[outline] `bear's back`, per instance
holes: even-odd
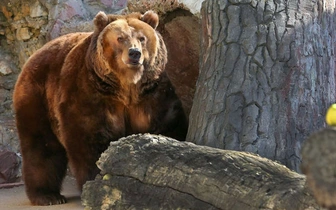
[[[14,107],[16,111],[21,110],[26,110],[30,105],[32,109],[43,109],[38,104],[48,100],[49,106],[59,99],[56,98],[59,85],[61,70],[68,55],[77,45],[90,36],[91,33],[74,33],[62,36],[51,41],[35,52],[27,61],[23,67],[15,86],[15,90],[13,96]],[[50,109],[52,113],[53,109]]]
[[[70,34],[64,35],[53,40],[44,45],[44,46],[35,52],[28,60],[23,67],[21,72],[20,77],[23,77],[25,81],[27,76],[32,76],[36,82],[45,81],[46,77],[52,75],[56,76],[55,74],[59,75],[61,69],[67,56],[72,49],[82,41],[93,33],[72,33]]]

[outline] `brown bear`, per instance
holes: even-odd
[[[95,30],[90,33],[74,33],[62,36],[48,43],[31,56],[24,66],[16,84],[14,94],[14,105],[23,161],[23,176],[26,187],[26,192],[32,204],[37,205],[48,205],[66,203],[65,197],[60,194],[61,185],[66,172],[68,161],[80,189],[86,181],[94,179],[99,171],[95,163],[111,141],[115,141],[124,136],[137,133],[146,133],[163,134],[183,141],[187,131],[187,119],[183,111],[181,103],[164,71],[167,60],[167,54],[166,47],[160,34],[155,30],[159,20],[158,15],[151,10],[144,14],[134,13],[127,15],[107,15],[100,11],[94,19]]]

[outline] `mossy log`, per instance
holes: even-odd
[[[146,134],[142,135],[134,135],[123,138],[116,142],[112,142],[110,146],[102,155],[97,164],[101,171],[94,181],[87,182],[84,186],[82,196],[82,202],[86,209],[191,209],[224,209],[228,210],[241,209],[245,210],[274,209],[298,210],[303,209],[320,209],[306,187],[306,180],[304,176],[294,172],[282,165],[265,158],[244,152],[231,151],[201,146],[188,142],[181,142],[162,136]]]

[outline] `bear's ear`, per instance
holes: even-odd
[[[95,16],[94,21],[95,29],[99,31],[101,31],[105,28],[109,21],[109,20],[108,16],[103,12],[101,11]]]
[[[96,16],[94,19],[94,23],[95,27],[96,30],[101,31],[110,23],[122,17],[123,16],[117,15],[110,15],[112,14],[106,15],[104,12],[100,11]]]
[[[159,22],[159,18],[157,14],[153,11],[149,10],[151,11],[148,11],[141,16],[141,20],[145,22],[150,25],[153,29],[156,29],[157,25],[158,27]]]
[[[111,22],[116,20],[118,18],[110,15],[106,15],[105,12],[100,11],[96,16],[93,21],[95,25],[96,30],[101,31]]]

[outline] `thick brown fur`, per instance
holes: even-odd
[[[124,16],[108,15],[102,12],[98,13],[94,20],[95,31],[91,33],[75,33],[63,36],[48,43],[35,53],[25,64],[16,84],[14,94],[14,104],[23,160],[23,174],[28,197],[33,205],[46,205],[64,203],[66,199],[60,193],[68,162],[77,181],[79,188],[88,180],[94,179],[98,171],[95,163],[111,141],[115,141],[124,136],[136,133],[150,133],[166,135],[184,141],[187,129],[187,120],[180,103],[169,80],[164,72],[167,61],[167,52],[161,36],[155,30],[158,23],[158,15],[150,11],[144,14],[136,13]],[[131,56],[131,48],[136,50],[135,58]]]

